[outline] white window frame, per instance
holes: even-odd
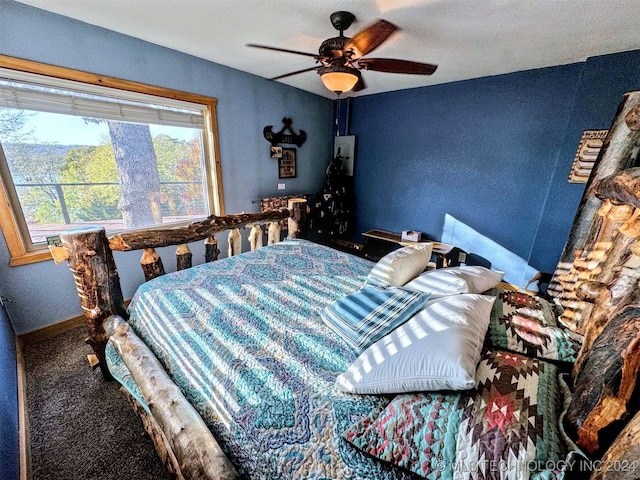
[[[205,159],[205,174],[207,188],[208,202],[213,214],[224,215],[224,208],[216,110],[217,100],[213,98],[115,78],[0,55],[0,68],[31,74],[43,75],[51,78],[53,83],[63,81],[72,81],[114,89],[114,96],[125,95],[129,92],[202,105],[204,112],[203,147]],[[46,245],[32,245],[29,233],[25,231],[26,225],[21,208],[14,192],[13,182],[8,171],[1,171],[2,182],[0,190],[0,223],[10,255],[10,266],[18,266],[51,259],[51,255]]]

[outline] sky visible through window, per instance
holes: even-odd
[[[42,112],[30,112],[26,114],[27,121],[20,133],[37,132],[37,140],[42,143],[50,143],[64,145],[98,145],[105,142],[108,137],[108,130],[106,124],[93,124],[85,122],[82,117]],[[193,139],[193,129],[168,126],[150,125],[152,137],[161,133],[180,140],[189,141]],[[7,140],[0,137],[0,141]]]

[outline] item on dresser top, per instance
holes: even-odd
[[[421,232],[410,230],[403,230],[401,233],[401,241],[406,242],[419,242],[421,239]]]

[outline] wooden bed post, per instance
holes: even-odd
[[[163,442],[160,451],[169,451],[181,460],[171,464],[176,471],[177,477],[185,480],[198,479],[234,480],[239,477],[235,467],[226,457],[209,429],[197,412],[174,383],[147,345],[138,337],[124,320],[117,316],[113,316],[105,321],[105,328],[109,334],[113,345],[123,359],[140,390],[163,436],[152,440]]]
[[[192,253],[188,245],[189,244],[181,244],[177,246],[176,253],[176,260],[177,270],[181,270],[192,267]]]
[[[307,201],[304,199],[290,199],[288,203],[288,209],[290,213],[290,217],[288,219],[288,238],[300,238],[304,239],[308,238],[307,209]]]
[[[53,247],[51,250],[56,264],[68,259],[68,265],[73,275],[86,321],[89,335],[85,342],[93,348],[97,362],[105,379],[111,380],[112,378],[105,361],[105,349],[108,338],[103,328],[103,321],[111,315],[118,315],[128,318],[124,303],[118,274],[104,228],[91,226],[63,232],[60,235],[63,247]],[[90,357],[90,362],[94,367],[96,362]]]
[[[205,239],[204,243],[205,247],[205,262],[209,262],[217,260],[220,253],[220,251],[218,247],[218,243],[215,236],[210,236]]]
[[[638,458],[640,458],[640,444],[637,439],[640,438],[640,413],[638,413],[628,423],[601,459],[600,466],[594,473],[590,480],[637,480],[639,475],[637,471],[638,467]]]
[[[146,282],[147,281],[165,274],[165,272],[161,257],[154,248],[144,248],[140,262]]]

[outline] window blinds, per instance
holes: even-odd
[[[165,125],[203,129],[206,106],[188,102],[93,85],[0,68],[0,107],[62,114],[126,122]]]

